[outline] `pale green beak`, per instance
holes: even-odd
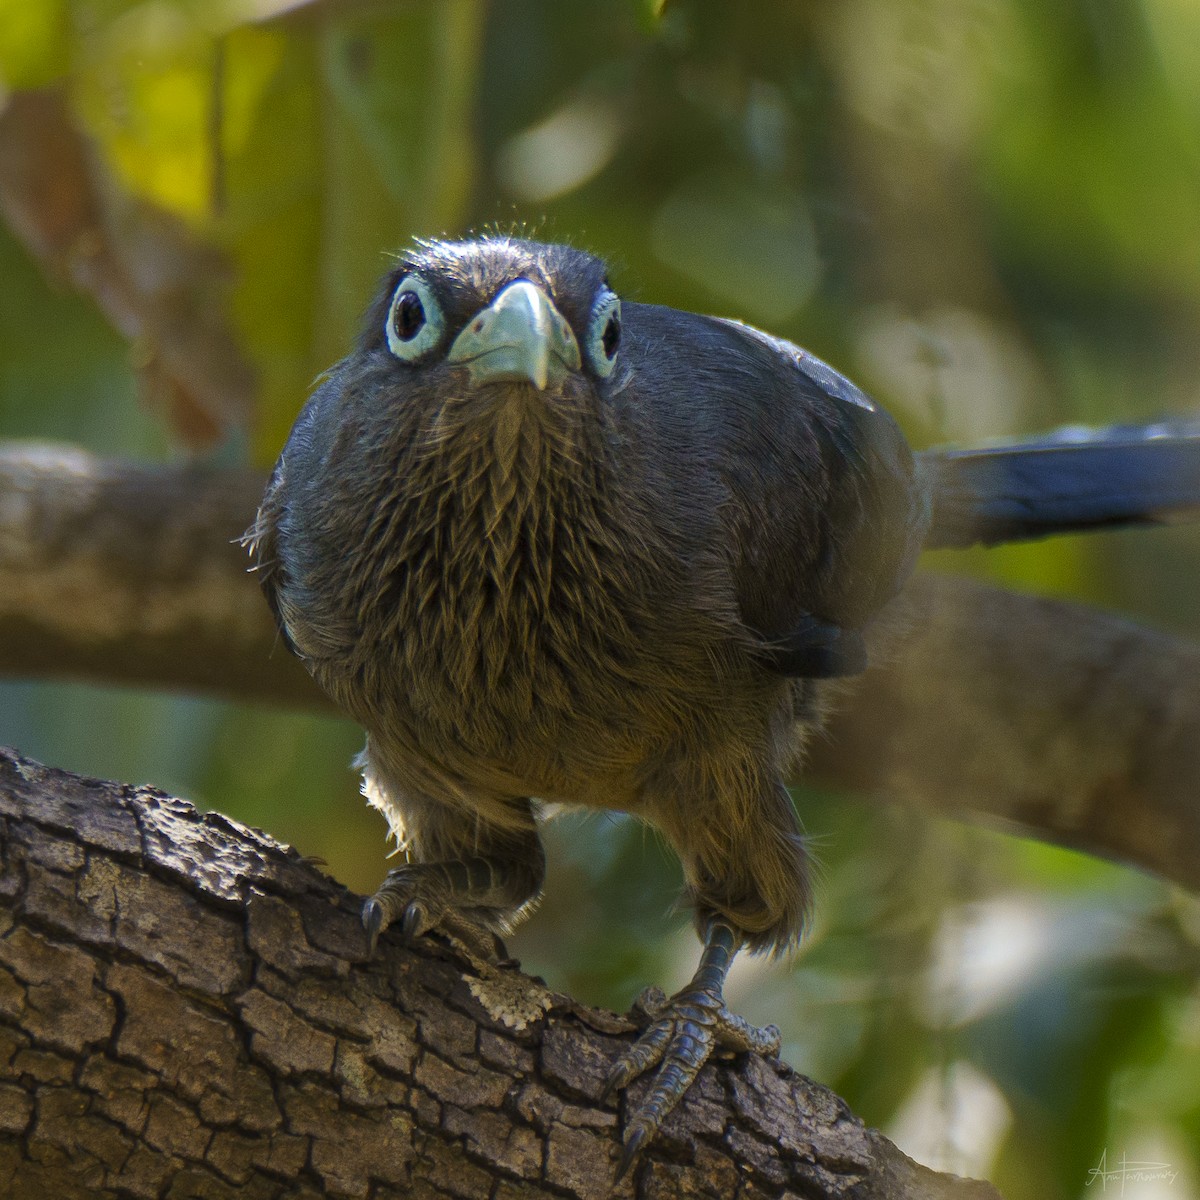
[[[581,369],[581,358],[577,340],[570,326],[544,292],[529,281],[519,280],[504,288],[489,307],[478,313],[460,333],[450,348],[448,362],[467,366],[473,384],[513,381],[533,383],[538,390],[562,383],[570,372]]]

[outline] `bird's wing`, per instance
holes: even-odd
[[[911,570],[929,519],[927,502],[914,473],[911,451],[893,419],[849,380],[800,347],[741,323],[719,320],[752,362],[761,412],[759,429],[734,435],[730,474],[740,551],[735,570],[738,599],[745,622],[762,636],[774,667],[784,674],[820,677],[858,673],[867,665],[860,629],[899,589]]]
[[[253,570],[274,617],[284,643],[292,653],[299,653],[287,630],[280,604],[280,591],[284,576],[283,566],[279,556],[278,530],[280,517],[283,509],[283,486],[284,460],[281,456],[273,470],[253,524],[243,537],[242,542],[253,558]]]

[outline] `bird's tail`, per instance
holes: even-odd
[[[1034,440],[976,450],[932,450],[918,454],[919,468],[931,485],[932,521],[924,545],[929,548],[954,548],[1033,539],[1063,533],[1200,518],[1200,424],[1163,424],[1085,429],[1071,426]]]

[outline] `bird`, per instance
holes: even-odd
[[[361,910],[371,947],[389,925],[410,940],[453,918],[504,934],[538,903],[546,870],[538,817],[551,803],[625,812],[657,828],[678,856],[702,949],[695,977],[675,995],[647,994],[645,1031],[612,1065],[607,1096],[657,1068],[647,1096],[625,1118],[617,1179],[625,1176],[715,1049],[777,1054],[779,1030],[754,1027],[726,1008],[722,985],[737,952],[787,952],[802,937],[811,907],[811,852],[784,782],[822,718],[829,688],[868,667],[868,633],[891,609],[922,550],[1185,517],[1200,509],[1200,433],[1183,425],[1060,431],[1024,444],[915,453],[888,412],[819,357],[743,322],[620,298],[601,259],[577,248],[496,235],[415,242],[397,256],[368,307],[357,344],[321,378],[287,438],[246,541],[283,639],[339,707],[366,729],[362,786],[406,855]]]

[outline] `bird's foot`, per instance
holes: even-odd
[[[474,939],[484,932],[470,917],[506,901],[505,888],[511,873],[505,864],[490,858],[470,858],[455,862],[433,863],[408,863],[390,871],[376,893],[362,905],[362,927],[367,931],[367,946],[373,956],[380,934],[391,925],[398,924],[405,941],[409,941],[441,923],[474,948]]]
[[[433,863],[429,864],[410,864],[391,870],[375,893],[364,902],[361,915],[368,939],[369,952],[373,956],[380,934],[390,926],[398,923],[405,941],[411,940],[433,927],[450,909],[457,890],[453,877],[463,865],[459,863]]]
[[[751,1051],[765,1056],[777,1054],[780,1047],[780,1032],[775,1026],[755,1027],[726,1008],[722,992],[725,973],[737,945],[737,935],[724,922],[714,922],[710,927],[700,968],[689,985],[668,999],[657,987],[642,993],[635,1005],[651,1020],[649,1026],[615,1064],[606,1082],[605,1099],[651,1068],[661,1064],[649,1094],[625,1124],[624,1147],[615,1182],[619,1183],[630,1171],[641,1152],[694,1081],[706,1061],[718,1048],[738,1052]]]

